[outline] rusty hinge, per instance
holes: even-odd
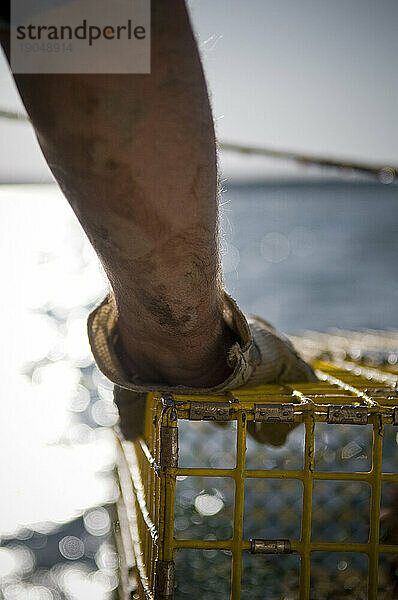
[[[157,560],[155,568],[156,577],[155,592],[155,600],[171,600],[174,598],[175,580],[175,563],[172,561],[167,561]]]
[[[272,422],[282,422],[280,423],[293,422],[294,420],[294,408],[293,404],[255,404],[255,415],[254,417],[255,421]]]
[[[192,420],[204,420],[225,421],[229,420],[231,405],[229,402],[217,402],[195,401],[190,402],[190,411],[189,418]]]
[[[347,406],[343,405],[339,406],[335,405],[328,407],[327,423],[332,424],[356,424],[360,425],[367,424],[368,420],[368,411],[367,407],[361,406]]]
[[[251,546],[250,551],[253,554],[287,554],[292,552],[291,547],[291,542],[287,539],[276,539],[272,540],[264,539],[250,539]]]
[[[160,438],[161,436],[160,445],[160,467],[178,467],[178,427],[161,426],[160,431]]]

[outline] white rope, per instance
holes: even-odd
[[[20,113],[13,112],[5,110],[0,110],[0,118],[4,118],[12,120],[22,121],[29,122],[29,118],[25,115]]]
[[[373,176],[383,183],[391,183],[397,178],[398,172],[398,167],[393,166],[358,162],[349,160],[311,155],[307,155],[289,151],[276,150],[271,148],[248,146],[227,142],[218,142],[218,148],[224,151],[238,153],[248,155],[254,155],[267,157],[275,159],[282,159],[295,162],[302,166],[314,165],[319,167],[340,169],[351,172],[355,172]],[[26,122],[30,122],[29,117],[20,113],[4,110],[0,110],[0,118],[4,118],[17,121]]]
[[[227,142],[220,142],[219,147],[221,150],[235,152],[248,155],[257,155],[272,158],[292,161],[302,166],[314,165],[326,168],[334,168],[370,175],[376,178],[383,183],[391,183],[397,177],[398,171],[398,167],[394,167],[386,165],[379,165],[335,158],[314,156],[315,155],[307,155],[289,151],[276,150],[270,148],[246,146]]]

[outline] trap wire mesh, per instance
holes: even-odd
[[[391,457],[383,461],[383,437],[386,430],[393,446],[398,422],[398,372],[393,350],[398,348],[398,334],[335,332],[331,334],[312,334],[293,340],[304,354],[312,359],[320,382],[283,385],[267,385],[210,396],[191,396],[148,394],[145,409],[145,429],[143,437],[131,443],[119,437],[118,470],[121,490],[115,534],[121,564],[119,597],[155,600],[191,597],[212,598],[297,598],[301,600],[340,597],[324,586],[335,584],[332,564],[341,575],[350,564],[351,582],[341,579],[345,592],[357,585],[354,597],[376,600],[382,581],[379,571],[379,560],[385,558],[385,564],[394,566],[394,555],[398,555],[398,538],[383,534],[381,515],[383,486],[397,486],[398,480]],[[283,449],[274,449],[266,444],[256,444],[247,433],[250,422],[289,424],[293,429]],[[213,440],[221,440],[221,467],[215,458]],[[213,434],[206,439],[197,432],[197,427],[213,427]],[[322,434],[329,435],[329,445],[321,446]],[[285,535],[263,535],[280,531]],[[330,438],[334,444],[331,461]],[[193,466],[186,466],[188,455]],[[359,431],[354,441],[352,430]],[[335,436],[326,433],[335,429]]]

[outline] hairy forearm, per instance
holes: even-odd
[[[152,66],[150,75],[17,75],[16,81],[47,161],[98,254],[110,281],[119,314],[120,348],[125,361],[145,377],[157,378],[171,383],[212,384],[222,380],[226,372],[225,349],[229,342],[221,316],[217,232],[217,190],[216,157],[213,123],[202,68],[183,0],[152,0]]]

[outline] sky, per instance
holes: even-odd
[[[218,138],[233,142],[379,162],[385,164],[398,163],[398,120],[395,115],[398,96],[398,79],[395,75],[395,61],[398,54],[398,37],[395,32],[398,21],[398,3],[394,0],[269,0],[189,0],[193,25],[200,45],[214,113]],[[28,124],[0,121],[0,181],[45,181],[49,174]],[[275,161],[224,154],[221,163],[223,173],[231,179],[283,174],[287,170]],[[4,61],[0,62],[0,108],[22,109]]]

